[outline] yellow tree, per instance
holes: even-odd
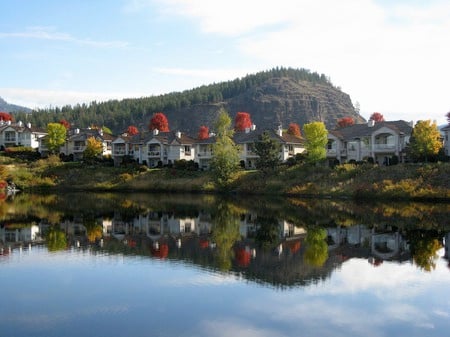
[[[442,147],[441,136],[436,123],[429,120],[425,120],[421,121],[418,121],[414,127],[412,133],[410,140],[409,149],[409,153],[412,159],[416,161],[423,161],[427,162],[430,157],[436,156],[439,152]]]
[[[304,135],[306,139],[307,160],[311,163],[316,163],[325,159],[326,157],[326,151],[325,147],[328,141],[327,136],[328,133],[324,123],[322,122],[313,122],[304,125]]]
[[[83,153],[83,158],[88,161],[91,161],[98,157],[103,151],[103,146],[102,142],[98,140],[93,137],[89,137],[86,142],[86,147]]]

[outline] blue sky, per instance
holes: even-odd
[[[448,84],[450,77],[450,2],[446,0],[276,0],[63,0],[0,0],[0,96],[9,102],[35,108],[154,95],[194,88],[201,85],[230,80],[277,66],[304,68],[328,75],[334,84],[350,95],[353,103],[359,102],[362,115],[367,118],[375,111],[380,112],[389,120],[400,119],[410,120],[431,119],[443,124],[450,107]]]

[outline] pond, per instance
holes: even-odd
[[[302,336],[447,336],[450,329],[450,268],[450,205],[413,203],[359,204],[346,201],[289,199],[222,198],[210,195],[85,194],[33,195],[22,194],[0,203],[0,284],[3,290],[0,299],[0,336]]]

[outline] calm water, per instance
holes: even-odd
[[[0,336],[310,336],[448,336],[450,329],[449,205],[404,204],[392,205],[375,204],[367,205],[307,200],[224,200],[209,196],[90,195],[46,196],[19,195],[0,204],[1,229],[0,282]]]

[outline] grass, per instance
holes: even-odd
[[[450,163],[445,163],[429,164],[405,164],[387,167],[367,164],[360,165],[346,164],[333,168],[303,164],[290,167],[282,166],[275,172],[265,175],[257,170],[238,171],[230,182],[227,190],[240,195],[259,194],[281,196],[296,196],[371,199],[395,199],[450,200]],[[116,191],[125,190],[145,192],[150,191],[214,193],[218,191],[210,172],[196,171],[170,168],[152,169],[143,166],[113,167],[100,164],[63,163],[56,157],[28,162],[0,156],[0,164],[6,167],[7,174],[21,190],[49,189],[62,190],[105,190]]]

